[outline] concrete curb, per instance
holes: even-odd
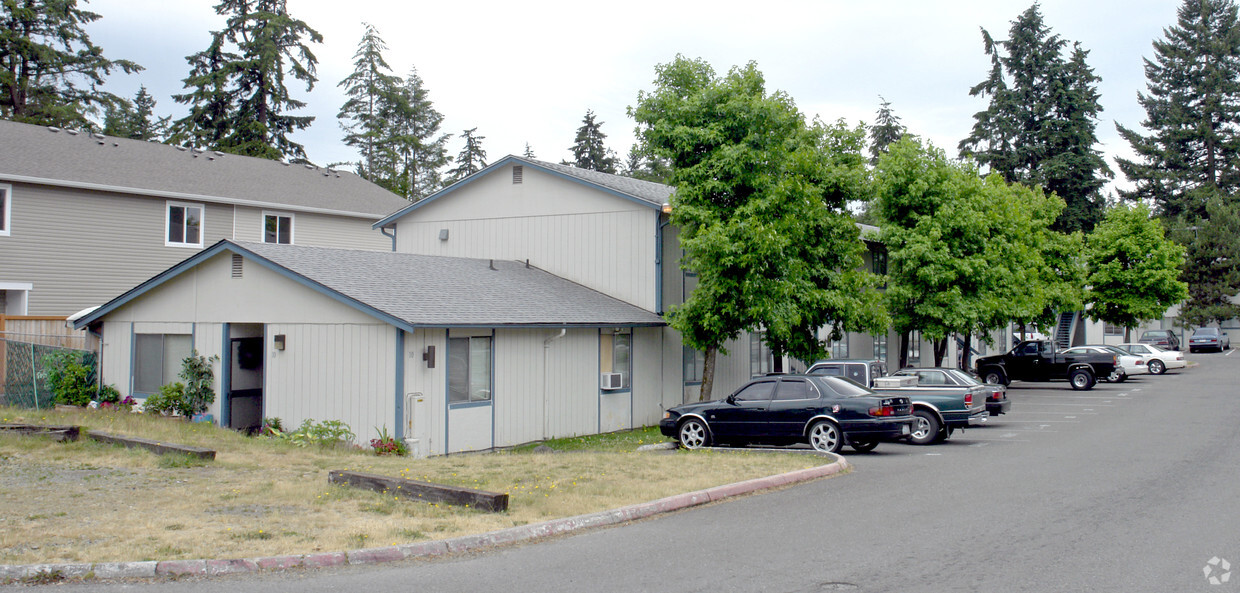
[[[0,584],[28,578],[59,573],[63,578],[90,578],[101,580],[202,575],[206,576],[287,570],[293,568],[315,568],[380,563],[466,552],[527,541],[610,525],[615,525],[747,494],[838,474],[850,467],[846,459],[839,455],[834,463],[682,494],[610,510],[510,528],[483,534],[464,536],[452,539],[339,552],[238,559],[46,564],[24,565],[0,565]]]

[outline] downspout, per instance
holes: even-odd
[[[543,400],[543,440],[548,439],[549,409],[549,402],[547,384],[549,350],[552,342],[563,338],[566,334],[566,328],[561,328],[558,334],[544,340],[543,373],[543,392],[542,396]]]
[[[663,315],[663,228],[670,225],[670,215],[666,223],[662,219],[664,214],[670,214],[670,204],[664,204],[658,213],[656,213],[656,248],[655,253],[656,257],[655,261],[656,273],[656,305],[655,310],[656,314]]]
[[[392,234],[387,233],[387,227],[381,227],[380,231],[383,235],[391,238],[392,246],[392,251],[396,252],[397,248],[396,239],[396,235],[394,231]],[[393,232],[395,229],[393,226]]]

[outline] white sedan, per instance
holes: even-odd
[[[1099,377],[1099,379],[1114,382],[1123,382],[1129,377],[1139,374],[1149,374],[1146,364],[1146,358],[1134,355],[1110,345],[1087,345],[1070,348],[1061,352],[1063,354],[1081,354],[1090,353],[1111,354],[1115,356],[1120,366],[1108,377]]]
[[[1164,350],[1156,346],[1143,343],[1123,343],[1116,347],[1147,359],[1146,365],[1150,373],[1161,375],[1169,369],[1185,368],[1187,363],[1182,352]]]

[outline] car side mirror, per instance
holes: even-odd
[[[735,396],[736,395],[732,394],[725,399],[726,403],[730,404],[734,404],[736,400],[735,401]]]

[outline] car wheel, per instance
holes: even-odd
[[[822,452],[836,453],[842,448],[844,440],[840,428],[831,421],[823,420],[813,424],[809,430],[808,443],[816,450]]]
[[[1190,353],[1195,353],[1198,351],[1194,348],[1190,347],[1189,350]]]
[[[1149,361],[1148,366],[1149,371],[1154,374],[1158,375],[1165,374],[1166,370],[1165,364],[1161,360],[1155,359]]]
[[[985,374],[983,379],[985,383],[1008,385],[1005,374],[1001,370],[995,369],[989,369]]]
[[[1116,370],[1107,378],[1108,382],[1122,383],[1128,379],[1127,375]]]
[[[880,444],[876,441],[853,441],[849,443],[851,448],[858,452],[868,452],[874,450]]]
[[[1077,369],[1071,372],[1069,379],[1074,390],[1088,390],[1094,387],[1096,380],[1092,372],[1085,369]]]
[[[926,410],[916,410],[914,414],[916,421],[913,427],[910,442],[917,445],[927,445],[935,443],[944,437],[941,423],[935,414]]]
[[[705,424],[700,420],[695,418],[690,418],[682,422],[677,433],[681,446],[687,449],[699,449],[708,445],[710,441],[709,431]]]

